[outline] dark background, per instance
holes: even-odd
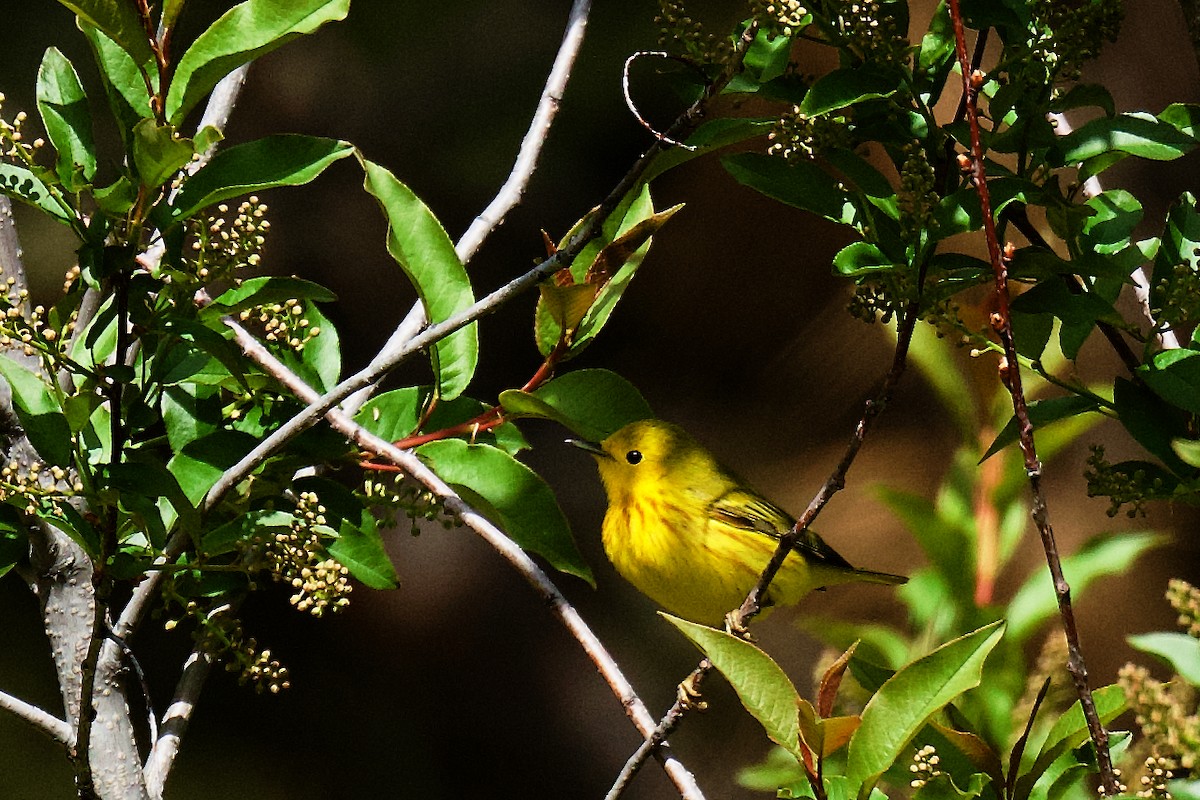
[[[601,797],[639,739],[589,661],[507,565],[469,532],[434,529],[388,536],[403,587],[387,594],[358,589],[346,613],[320,622],[290,611],[283,592],[256,597],[246,608],[248,630],[290,667],[293,687],[279,697],[259,697],[222,672],[211,678],[167,790],[169,798]],[[865,400],[888,367],[891,345],[883,331],[845,316],[848,287],[830,275],[829,259],[847,240],[843,230],[743,190],[710,158],[663,178],[656,187],[657,207],[688,203],[664,230],[604,336],[575,365],[613,368],[638,385],[660,416],[681,422],[763,491],[794,511],[801,510],[836,462]],[[291,44],[256,64],[227,134],[231,143],[285,130],[348,139],[413,187],[457,238],[506,177],[559,43],[569,2],[358,3],[347,21]],[[525,271],[542,252],[541,229],[558,238],[611,188],[649,142],[620,99],[620,67],[630,51],[657,47],[653,1],[597,3],[564,105],[525,200],[469,265],[479,295]],[[265,260],[270,269],[320,280],[341,297],[330,312],[340,328],[348,368],[363,365],[411,305],[414,296],[384,248],[384,225],[352,162],[341,162],[310,187],[265,193],[274,229]],[[597,536],[604,502],[590,460],[562,446],[559,428],[531,423],[529,463],[551,481],[599,580],[596,592],[568,576],[558,582],[611,650],[652,710],[666,709],[697,655],[606,563]],[[1105,502],[1084,497],[1083,442],[1047,467],[1051,516],[1065,552],[1100,530],[1174,530],[1177,540],[1123,577],[1092,586],[1076,607],[1095,686],[1109,683],[1128,657],[1124,635],[1174,624],[1162,596],[1167,575],[1197,576],[1196,517],[1185,509],[1158,507],[1147,520],[1107,519]],[[915,371],[908,374],[850,475],[850,485],[821,516],[821,533],[855,564],[902,572],[921,563],[913,541],[873,497],[878,484],[932,492],[956,446],[952,426]],[[1197,100],[1197,70],[1177,6],[1167,0],[1130,1],[1123,34],[1084,75],[1113,89],[1119,110],[1159,111],[1170,102]],[[80,70],[98,116],[105,112],[94,66],[68,10],[48,0],[7,1],[0,17],[0,82],[6,118],[33,108],[33,84],[44,47],[62,48]],[[708,684],[712,710],[689,719],[672,743],[710,797],[749,796],[733,784],[734,773],[769,749],[762,732],[716,679]],[[56,711],[60,706],[36,604],[14,574],[0,581],[0,688]],[[890,589],[866,587],[829,591],[755,626],[762,642],[803,688],[819,645],[794,624],[806,612],[860,619],[898,618]],[[0,798],[72,798],[68,765],[54,744],[0,713]],[[531,335],[533,295],[526,295],[481,324],[481,369],[471,395],[484,399],[525,381],[539,363]],[[1104,184],[1133,190],[1154,221],[1181,191],[1198,188],[1195,155],[1174,164],[1124,163],[1104,174]],[[18,209],[18,219],[37,293],[49,299],[74,257],[62,230]],[[166,706],[189,641],[149,625],[133,644],[149,672],[159,711]],[[646,70],[635,89],[646,115],[665,122],[679,106]],[[1043,559],[1032,530],[998,595],[1004,599]],[[660,769],[650,764],[626,796],[646,799],[674,796]],[[1114,375],[1117,362],[1094,340],[1079,359],[1083,375]],[[1137,451],[1120,430],[1101,426],[1083,441],[1104,441],[1114,462]],[[186,19],[194,33],[231,3],[191,0]],[[720,26],[738,13],[716,2],[688,4],[694,15]],[[994,367],[981,361],[968,365],[977,386],[991,386]],[[425,367],[414,363],[399,380],[422,381]],[[914,4],[914,31],[932,12]]]

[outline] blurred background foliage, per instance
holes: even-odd
[[[246,625],[291,668],[293,688],[279,696],[257,696],[219,673],[211,679],[167,792],[172,798],[491,797],[589,797],[601,795],[637,742],[636,732],[576,646],[500,559],[472,536],[434,526],[414,540],[404,529],[388,539],[403,585],[393,593],[356,592],[347,613],[319,622],[259,596],[246,609]],[[682,423],[751,482],[793,511],[801,510],[828,473],[891,356],[883,326],[867,326],[844,314],[850,288],[830,274],[829,260],[847,241],[835,226],[742,189],[712,160],[700,160],[660,180],[656,205],[688,204],[662,232],[606,333],[572,368],[604,365],[636,383],[658,415]],[[507,175],[559,42],[568,2],[359,3],[346,20],[258,61],[227,133],[231,144],[281,130],[348,139],[412,187],[457,237]],[[541,229],[556,239],[610,189],[650,141],[620,98],[620,65],[632,50],[657,48],[653,1],[598,3],[561,112],[525,200],[469,265],[481,293],[526,270],[542,252]],[[383,247],[385,225],[348,164],[301,191],[268,193],[274,231],[263,266],[319,281],[341,297],[329,311],[340,329],[347,367],[363,365],[411,305],[414,296]],[[1094,685],[1110,684],[1131,653],[1125,634],[1172,628],[1173,614],[1161,598],[1169,576],[1200,579],[1197,515],[1188,508],[1154,507],[1146,519],[1107,518],[1107,501],[1086,499],[1083,475],[1089,440],[1105,443],[1111,461],[1137,456],[1137,447],[1115,426],[1103,423],[1056,457],[1046,472],[1051,515],[1065,553],[1102,529],[1162,530],[1175,536],[1126,575],[1093,585],[1076,608]],[[849,487],[821,517],[818,528],[853,563],[900,573],[921,565],[920,550],[879,497],[879,484],[931,497],[952,467],[959,434],[920,376],[911,370],[850,475]],[[644,599],[614,574],[600,550],[601,491],[590,460],[561,445],[561,429],[531,421],[529,461],[553,483],[598,578],[598,590],[564,576],[558,581],[611,649],[651,709],[665,709],[697,656]],[[1084,80],[1108,85],[1120,110],[1159,111],[1171,102],[1200,100],[1200,80],[1178,5],[1172,0],[1129,0],[1120,39],[1084,70]],[[80,67],[85,85],[95,86],[94,66],[69,12],[57,2],[9,0],[0,14],[0,86],[9,109],[33,109],[33,80],[44,47],[56,45]],[[728,690],[709,683],[710,712],[692,718],[671,741],[711,797],[751,797],[733,783],[737,768],[760,760],[770,745]],[[812,595],[797,611],[776,613],[755,632],[803,689],[821,646],[796,624],[804,616],[898,622],[904,613],[890,589],[867,587]],[[56,688],[34,598],[13,578],[0,582],[0,687],[56,709]],[[55,747],[7,715],[0,715],[0,780],[4,796],[33,800],[71,796],[68,768]],[[483,356],[474,396],[487,397],[524,381],[540,361],[530,331],[532,293],[481,322]],[[1129,160],[1105,172],[1105,185],[1134,191],[1153,226],[1173,198],[1200,185],[1199,155],[1166,164]],[[56,290],[74,257],[65,234],[18,208],[18,221],[35,292]],[[166,703],[189,641],[148,628],[137,643],[159,705]],[[651,120],[669,120],[682,105],[653,68],[640,64],[633,78],[638,105]],[[1044,559],[1034,536],[1026,536],[995,593],[1005,600]],[[742,15],[733,4],[692,0],[688,10],[718,30]],[[674,796],[658,769],[651,768],[632,786],[630,799]],[[187,21],[197,32],[233,2],[190,0]],[[1082,368],[1112,374],[1116,357],[1096,340],[1079,357]],[[960,354],[961,368],[989,398],[995,367]],[[913,2],[912,29],[923,31],[933,3]]]

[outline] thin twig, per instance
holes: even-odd
[[[604,800],[617,800],[629,785],[651,755],[655,755],[660,748],[668,746],[667,739],[682,722],[688,706],[679,698],[659,721],[651,732],[628,759],[606,795]],[[685,681],[691,688],[698,690],[701,683],[712,669],[712,663],[707,659],[703,659],[697,667]]]
[[[1000,377],[1010,392],[1022,451],[1033,497],[1032,517],[1039,532],[1052,578],[1068,646],[1067,668],[1072,676],[1096,754],[1103,790],[1111,798],[1120,792],[1114,772],[1108,747],[1108,736],[1099,717],[1089,685],[1070,598],[1070,588],[1064,576],[1041,484],[1042,467],[1036,452],[1034,433],[1023,391],[1018,358],[1012,333],[1006,265],[997,235],[986,178],[977,107],[978,80],[970,68],[966,50],[963,21],[958,0],[950,0],[949,6],[955,34],[956,52],[962,73],[963,91],[967,98],[967,116],[970,129],[971,148],[970,171],[980,199],[982,221],[994,274],[996,307],[991,322],[1004,347],[1005,356],[1000,365]]]
[[[56,741],[69,748],[73,746],[75,739],[74,732],[69,723],[31,704],[5,692],[0,691],[0,708],[13,714]]]
[[[536,168],[540,154],[560,105],[576,59],[582,44],[591,6],[591,0],[575,0],[571,8],[564,36],[543,90],[532,122],[521,143],[518,155],[510,174],[492,201],[471,224],[456,245],[455,250],[460,260],[465,264],[472,258],[489,234],[500,226],[506,216],[522,199],[531,177]]]
[[[670,146],[657,139],[643,154],[617,185],[589,215],[578,231],[564,247],[533,269],[494,291],[471,306],[415,336],[393,355],[365,368],[345,379],[278,428],[225,473],[209,491],[201,505],[204,510],[212,508],[232,489],[268,458],[280,450],[300,433],[316,424],[332,408],[353,393],[378,381],[404,361],[470,323],[494,311],[502,304],[535,285],[544,277],[571,263],[584,246],[601,233],[603,223],[618,206],[625,195],[639,184],[643,175],[659,154]],[[668,141],[685,138],[704,114],[708,104],[741,69],[745,53],[757,32],[757,25],[751,24],[745,30],[733,57],[722,74],[663,134]]]
[[[570,12],[565,32],[529,128],[522,141],[510,174],[487,207],[478,215],[455,245],[455,252],[461,262],[466,265],[478,251],[488,236],[501,225],[508,213],[520,203],[538,163],[542,150],[560,106],[578,54],[581,48],[590,12],[591,0],[575,0]],[[367,368],[378,367],[403,349],[426,323],[423,305],[418,299]],[[372,395],[378,386],[373,383],[354,392],[341,403],[342,409],[353,416]]]
[[[696,147],[687,145],[675,140],[656,130],[652,124],[642,115],[632,97],[630,86],[630,72],[633,63],[640,58],[658,58],[677,61],[699,71],[695,64],[688,59],[665,51],[637,51],[627,57],[623,65],[622,78],[622,89],[626,107],[643,128],[658,140],[666,144],[682,148],[689,151],[695,151]]]

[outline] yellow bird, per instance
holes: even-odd
[[[619,573],[640,591],[674,614],[697,622],[717,624],[744,600],[777,548],[779,537],[794,526],[794,519],[728,470],[679,426],[659,420],[643,420],[628,424],[599,443],[570,439],[566,441],[594,455],[609,503],[601,531],[605,551]],[[804,531],[768,589],[764,605],[792,605],[814,589],[856,581],[890,584],[904,584],[906,577],[855,568],[812,531]]]

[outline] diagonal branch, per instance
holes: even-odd
[[[963,20],[958,0],[950,0],[949,5],[955,36],[957,58],[962,72],[963,91],[966,96],[971,148],[969,170],[980,199],[983,226],[994,275],[995,310],[991,316],[991,325],[1001,339],[1005,354],[1000,364],[1000,378],[1011,394],[1015,418],[1018,424],[1019,440],[1033,497],[1032,516],[1041,538],[1053,584],[1068,645],[1067,668],[1073,679],[1095,751],[1104,793],[1110,797],[1120,794],[1108,747],[1108,736],[1099,717],[1090,688],[1070,598],[1070,587],[1064,576],[1041,482],[1042,467],[1037,455],[1032,424],[1022,386],[1018,357],[1013,338],[1007,281],[1007,267],[996,230],[985,173],[976,95],[983,76],[971,71],[967,57]]]
[[[548,77],[531,124],[521,143],[517,157],[510,174],[492,201],[474,220],[456,244],[456,254],[463,264],[468,263],[491,233],[500,226],[509,212],[520,203],[537,164],[562,100],[584,37],[592,0],[575,0],[568,19],[566,31]],[[425,324],[424,308],[418,300],[389,338],[369,366],[376,366],[390,358],[407,344]],[[340,405],[351,416],[370,398],[377,386],[372,384],[356,391]]]

